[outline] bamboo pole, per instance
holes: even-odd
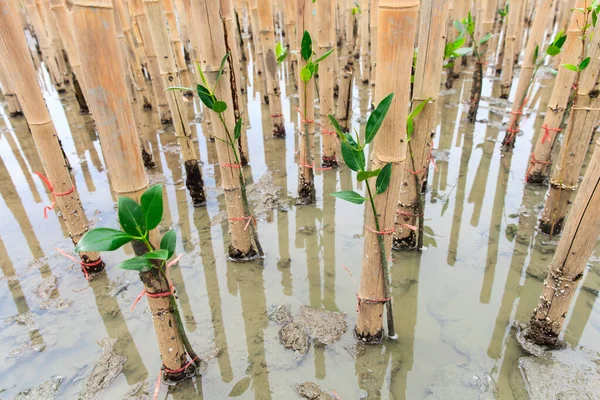
[[[555,348],[573,298],[600,233],[600,167],[600,139],[595,144],[595,150],[580,188],[575,200],[549,269],[538,305],[534,311],[526,337],[537,344]]]
[[[187,87],[191,87],[191,81],[183,49],[184,47],[180,38],[179,30],[177,24],[177,20],[175,14],[175,9],[173,4],[173,0],[163,0],[162,3],[164,8],[164,12],[168,26],[168,31],[170,35],[171,44],[175,58],[176,64],[179,70],[179,75],[182,86]],[[191,97],[193,93],[189,92],[189,96]]]
[[[65,50],[59,34],[55,19],[53,17],[48,0],[36,0],[36,4],[41,17],[52,45],[56,59],[60,74],[65,82],[69,81],[68,77],[70,76],[69,69],[65,57]]]
[[[173,120],[166,92],[166,88],[163,81],[160,77],[161,75],[157,53],[152,38],[151,29],[144,11],[142,0],[131,0],[129,3],[132,17],[136,20],[142,40],[144,48],[149,71],[152,79],[152,84],[157,102],[159,117],[162,124],[170,124]]]
[[[11,117],[15,117],[19,116],[23,114],[22,110],[17,94],[15,93],[15,89],[4,61],[0,59],[0,85],[2,89],[2,93],[6,100],[7,104],[7,108],[8,112]]]
[[[273,136],[277,138],[285,137],[285,130],[280,93],[281,95],[279,84],[277,58],[275,52],[275,30],[273,20],[272,5],[271,0],[261,0],[257,5],[258,23],[260,44],[263,53],[266,77],[268,100],[272,126]]]
[[[509,118],[508,127],[503,142],[503,149],[511,152],[514,147],[517,134],[519,131],[519,125],[520,117],[527,102],[528,93],[530,92],[536,69],[536,64],[540,61],[533,58],[537,55],[543,58],[545,54],[542,47],[544,39],[545,30],[552,6],[552,1],[546,0],[536,0],[536,11],[526,48],[523,63],[520,72],[518,85]]]
[[[259,16],[258,5],[259,0],[250,0],[249,7],[250,17],[253,34],[253,40],[255,51],[256,60],[254,64],[260,85],[260,89],[262,96],[262,100],[264,104],[268,104],[269,100],[267,84],[267,81],[263,73],[265,70],[265,65],[264,50],[260,38]]]
[[[126,82],[120,56],[115,27],[115,17],[111,0],[71,0],[73,16],[73,33],[84,71],[85,82],[90,94],[90,101],[94,114],[106,164],[111,177],[111,184],[115,193],[126,196],[138,201],[149,183],[138,147],[138,141],[131,106],[126,97]],[[166,297],[148,297],[153,322],[166,378],[175,381],[185,378],[188,372],[186,353],[194,360],[195,354],[178,327],[179,316],[173,302],[173,296]],[[167,278],[154,269],[140,274],[147,293],[153,294],[171,291]],[[158,247],[158,231],[152,230],[150,239],[154,247]]]
[[[592,59],[587,68],[583,71],[572,106],[559,157],[550,182],[550,188],[540,222],[540,229],[543,233],[554,235],[561,232],[572,195],[578,188],[578,182],[587,151],[594,131],[598,124],[600,113],[599,81],[600,77],[600,24],[594,29],[592,42],[589,49],[588,56]]]
[[[494,25],[495,19],[497,14],[497,10],[496,8],[498,3],[497,0],[483,0],[482,9],[481,14],[476,22],[477,24],[477,32],[476,37],[480,39],[486,36],[488,33],[493,35]],[[480,52],[484,57],[487,61],[489,58],[487,53],[489,48],[489,44],[493,41],[491,36],[490,40],[480,46]],[[491,50],[495,52],[495,48],[491,46]],[[496,43],[497,45],[497,38]]]
[[[377,343],[383,338],[383,302],[388,304],[388,318],[392,314],[391,301],[386,301],[390,296],[385,283],[389,279],[382,265],[386,265],[391,251],[392,237],[388,233],[384,237],[384,255],[381,250],[378,235],[370,230],[379,230],[386,233],[392,230],[395,220],[397,202],[401,184],[401,173],[407,153],[406,124],[410,91],[411,63],[404,61],[412,59],[414,48],[414,40],[419,10],[419,0],[379,0],[379,28],[378,53],[379,78],[385,85],[378,84],[375,89],[375,101],[380,101],[393,92],[394,98],[389,111],[373,143],[373,152],[371,156],[372,170],[378,169],[389,163],[393,164],[391,179],[387,191],[374,197],[373,202],[378,213],[379,229],[375,228],[375,216],[371,207],[366,209],[364,252],[358,296],[359,300],[357,323],[355,330],[358,339],[368,343]]]
[[[544,119],[543,125],[530,160],[530,166],[526,177],[527,183],[541,184],[549,178],[552,152],[556,139],[561,130],[562,123],[572,90],[572,86],[576,78],[577,73],[561,66],[554,82],[551,96]],[[584,15],[578,11],[571,12],[571,18],[567,32],[567,38],[561,55],[554,58],[560,59],[560,63],[577,65],[581,62],[583,47],[580,38]],[[582,8],[587,0],[577,0],[574,8]]]
[[[454,21],[461,21],[467,17],[469,12],[471,8],[471,4],[472,0],[453,0],[451,12],[451,28],[449,36],[447,40],[451,42],[457,39],[459,34],[458,30],[454,26]],[[449,88],[453,87],[452,86],[453,79],[458,78],[460,70],[460,63],[456,62],[453,68],[448,69],[448,74],[452,73],[453,74],[452,78],[448,84]]]
[[[214,88],[214,96],[228,105],[227,109],[222,114],[224,126],[219,120],[213,124],[213,133],[216,139],[217,156],[219,161],[222,185],[224,189],[231,240],[228,253],[230,260],[241,261],[256,257],[257,253],[252,242],[251,232],[253,231],[252,222],[248,225],[248,220],[252,218],[244,203],[245,194],[242,189],[242,182],[239,175],[240,163],[228,142],[231,138],[236,122],[232,106],[233,101],[230,83],[230,68],[226,66],[219,81],[215,84],[222,58],[226,55],[227,50],[224,38],[225,34],[219,13],[219,3],[212,0],[200,0],[192,2],[192,15],[198,26],[205,26],[212,35],[199,35],[201,51],[200,58],[200,66],[208,81],[209,86]]]
[[[331,23],[331,17],[334,13],[336,8],[336,0],[317,2],[317,41],[319,50],[318,54],[322,55],[333,49],[333,53],[319,64],[319,94],[320,102],[322,153],[322,167],[337,167],[336,149],[337,144],[335,131],[327,115],[334,115],[334,71],[337,58],[335,24]]]
[[[492,54],[491,63],[495,70],[495,75],[500,76],[502,69],[501,69],[503,62],[504,47],[506,32],[506,19],[499,14],[495,17],[497,18],[493,36],[490,40],[488,47],[492,49],[494,53]],[[505,5],[505,0],[499,0],[498,9],[504,9]]]
[[[70,23],[71,18],[66,7],[65,0],[49,0],[49,4],[56,23],[57,29],[65,49],[72,71],[72,80],[75,93],[80,109],[80,113],[85,114],[89,113],[89,108],[87,104],[87,100],[88,94],[83,83],[83,75],[78,55],[74,43]]]
[[[339,83],[338,101],[336,113],[336,118],[339,123],[341,128],[347,132],[351,125],[352,97],[352,93],[354,73],[354,68],[352,58],[349,57],[346,64],[341,71]]]
[[[315,110],[314,106],[315,88],[315,82],[314,77],[307,82],[302,81],[299,73],[298,75],[299,108],[302,114],[299,113],[302,128],[299,131],[299,172],[298,195],[300,204],[311,204],[315,202],[316,198],[314,182],[314,158]],[[304,31],[311,32],[313,24],[312,20],[313,16],[313,3],[309,0],[297,0],[297,48],[300,49]],[[298,68],[300,72],[307,64],[307,61],[300,56],[298,58]]]
[[[21,105],[48,181],[46,183],[52,193],[53,200],[57,205],[73,243],[76,244],[87,231],[89,227],[86,215],[82,207],[78,192],[74,186],[68,169],[64,159],[56,130],[44,100],[37,78],[37,74],[31,59],[21,23],[16,10],[7,0],[1,0],[0,5],[0,58],[2,59]],[[97,252],[80,253],[82,268],[87,277],[87,272],[99,272],[104,269],[104,264]]]
[[[422,102],[427,102],[419,115],[414,118],[414,131],[408,144],[409,156],[401,173],[401,188],[399,194],[396,231],[393,242],[393,248],[397,250],[411,249],[420,249],[422,242],[424,203],[420,197],[427,182],[433,147],[433,140],[436,134],[439,90],[443,70],[446,27],[449,9],[447,0],[422,0],[420,11],[420,26],[417,61],[412,98],[412,110],[420,106]],[[418,232],[411,228],[417,226]]]
[[[199,159],[195,144],[192,139],[192,134],[189,124],[187,109],[182,103],[182,99],[178,91],[168,90],[166,94],[170,112],[173,118],[173,123],[184,163],[186,174],[186,185],[195,208],[205,205],[206,200],[202,175],[199,165]],[[143,0],[144,8],[152,40],[157,57],[162,86],[166,88],[182,86],[178,68],[170,41],[163,8],[160,0]]]
[[[527,19],[526,14],[527,4],[531,1],[535,0],[523,0],[521,3],[521,7],[519,11],[519,22],[517,26],[517,32],[515,46],[516,51],[514,60],[515,66],[519,64],[519,59],[527,31]],[[552,0],[548,1],[552,3]]]
[[[190,36],[188,24],[187,10],[185,6],[185,0],[175,0],[175,8],[177,16],[177,21],[179,24],[179,29],[181,36],[182,45],[184,54],[184,59],[186,62],[187,67],[187,63],[190,59],[188,52],[188,48],[190,41]]]
[[[354,0],[341,0],[344,5],[344,18],[345,40],[346,40],[345,47],[345,51],[346,55],[350,57],[353,53],[354,48],[356,39],[354,31],[355,29],[356,19],[353,11],[354,5]]]
[[[514,71],[515,59],[518,50],[517,47],[517,36],[521,22],[520,15],[523,0],[512,0],[510,3],[510,10],[508,14],[508,18],[506,30],[506,35],[504,41],[504,46],[502,70],[501,98],[507,99],[509,95],[512,84]]]
[[[369,23],[370,19],[369,13],[370,9],[369,5],[369,0],[361,0],[360,3],[361,9],[361,13],[359,18],[360,40],[361,69],[361,79],[363,83],[369,83],[370,79],[370,70],[371,66],[369,45],[370,41]]]
[[[371,61],[371,82],[372,86],[375,86],[376,74],[376,66],[377,52],[378,28],[379,24],[378,19],[378,6],[379,0],[371,0],[370,15],[370,33],[371,49],[370,53]]]
[[[63,78],[58,67],[56,55],[45,29],[41,17],[34,0],[23,0],[30,21],[33,28],[42,54],[42,58],[49,72],[57,91],[62,92],[66,91]]]
[[[285,0],[284,3],[284,9],[285,31],[285,43],[288,48],[290,52],[297,50],[296,47],[296,12],[295,1],[289,1]],[[296,54],[290,54],[291,58],[295,58]]]

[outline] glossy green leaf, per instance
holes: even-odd
[[[175,253],[176,245],[176,233],[173,229],[165,233],[161,240],[160,247],[162,249],[167,251],[168,252],[167,257],[167,259],[171,258],[174,253]]]
[[[214,98],[212,94],[208,88],[199,84],[197,84],[197,92],[203,104],[208,108],[212,110],[213,110],[214,102]]]
[[[134,237],[122,231],[109,228],[96,228],[87,232],[79,241],[75,248],[75,252],[102,251],[113,251],[128,243],[134,239]]]
[[[328,117],[332,125],[338,136],[341,140],[344,140],[345,138],[345,134],[334,115],[330,114],[329,113]]]
[[[196,65],[197,65],[197,69],[199,73],[201,80],[205,87],[207,87],[209,86],[205,75],[201,68],[200,62],[197,62]]]
[[[304,61],[308,61],[311,58],[312,54],[312,40],[310,35],[308,31],[304,31],[304,32],[301,43],[301,56]]]
[[[137,237],[142,237],[146,235],[147,230],[145,214],[140,205],[136,201],[124,196],[120,196],[118,199],[118,216],[119,222],[123,231],[132,236]]]
[[[169,254],[168,250],[164,249],[161,249],[157,250],[146,253],[142,256],[148,259],[153,259],[166,260],[169,258]]]
[[[344,200],[355,204],[363,204],[366,199],[364,197],[357,193],[353,191],[339,191],[341,192],[337,192],[330,194],[333,196]]]
[[[592,14],[592,23],[595,28],[597,24],[597,22],[598,16],[596,11],[593,11]]]
[[[377,178],[376,183],[376,194],[380,194],[384,193],[387,189],[389,185],[391,179],[392,171],[392,163],[388,163],[382,168],[381,172]]]
[[[152,261],[144,256],[138,256],[124,261],[115,266],[125,270],[129,270],[141,272],[145,272],[150,270],[153,268]]]
[[[356,150],[351,147],[347,142],[342,142],[341,147],[341,151],[344,161],[348,167],[354,171],[363,171],[365,167],[365,158],[363,150]]]
[[[307,65],[303,67],[300,72],[300,77],[303,82],[308,82],[312,77],[312,72],[310,68]]]
[[[561,51],[562,50],[558,47],[554,45],[551,45],[547,48],[546,53],[551,56],[555,56],[559,54]]]
[[[384,98],[375,109],[371,114],[368,119],[366,127],[366,135],[365,142],[369,143],[372,141],[379,130],[392,103],[394,95],[394,93],[392,93]]]
[[[534,64],[538,63],[537,62],[537,60],[539,56],[539,45],[536,45],[534,52],[533,61]]]
[[[460,48],[454,51],[453,56],[456,57],[460,57],[468,55],[473,51],[473,48],[471,47],[467,47],[463,48]]]
[[[320,57],[315,61],[313,62],[316,64],[324,60],[328,57],[333,53],[334,49],[331,49]]]
[[[592,58],[588,57],[581,61],[581,62],[579,65],[578,70],[581,71],[585,70],[589,64]]]
[[[162,184],[157,184],[152,186],[147,190],[144,193],[141,197],[141,208],[145,217],[146,228],[150,231],[158,226],[162,219],[163,213],[163,195]]]
[[[409,119],[413,119],[418,116],[422,112],[424,108],[432,99],[431,97],[423,101],[416,106],[409,115],[408,117]]]
[[[381,169],[378,169],[374,171],[363,171],[358,173],[357,176],[357,180],[360,182],[364,181],[370,178],[375,177],[379,175],[381,171]]]
[[[490,39],[492,35],[491,33],[488,33],[479,41],[479,45],[482,45],[488,42]]]
[[[561,66],[569,70],[576,72],[578,72],[578,67],[572,64],[561,64]]]
[[[234,140],[238,140],[241,136],[243,121],[242,117],[240,117],[236,122],[236,124],[234,130]]]
[[[227,109],[227,104],[223,101],[219,101],[221,100],[214,102],[213,109],[215,112],[220,113],[225,112]]]
[[[552,44],[555,46],[559,48],[562,48],[567,39],[567,36],[565,35],[563,30],[561,30],[556,36]]]
[[[412,135],[414,131],[414,122],[413,118],[409,118],[411,117],[407,118],[407,123],[406,127],[407,133],[407,142],[410,142],[411,138],[412,140]]]
[[[230,55],[229,51],[222,59],[217,75],[214,86],[216,89],[216,85],[218,84],[220,77],[221,77],[225,67],[227,61]]]
[[[455,64],[454,62],[452,62],[445,64],[443,67],[443,68],[448,69],[452,68],[456,65]]]

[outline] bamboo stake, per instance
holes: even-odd
[[[307,82],[302,81],[298,73],[299,108],[301,112],[300,116],[302,128],[299,131],[299,176],[298,193],[299,203],[304,204],[311,204],[315,202],[316,198],[314,182],[314,157],[315,111],[314,107],[315,87],[314,77]],[[311,0],[297,0],[297,48],[301,50],[301,43],[304,31],[311,32],[312,28],[313,8]],[[298,68],[300,72],[307,64],[307,61],[299,56],[298,59],[299,64]]]
[[[65,50],[59,34],[55,19],[53,17],[50,9],[48,0],[36,0],[36,4],[41,17],[52,45],[56,59],[60,74],[65,82],[68,82],[68,78],[70,75],[66,60],[65,59]]]
[[[401,186],[398,203],[398,219],[392,247],[397,250],[410,249],[420,249],[422,245],[424,203],[420,197],[428,178],[429,166],[432,159],[433,141],[436,133],[439,90],[443,68],[446,27],[448,16],[448,2],[444,0],[422,0],[421,4],[420,15],[421,20],[419,37],[417,61],[412,98],[412,110],[420,106],[422,102],[426,102],[421,112],[414,120],[414,131],[408,143],[409,157],[401,174]],[[418,233],[411,227],[418,227]]]
[[[273,22],[272,4],[270,0],[261,0],[257,5],[258,23],[260,43],[263,53],[266,76],[267,90],[269,101],[268,101],[274,137],[279,138],[285,137],[285,129],[281,103],[277,60],[275,52],[275,30]]]
[[[319,64],[319,92],[320,104],[322,147],[322,167],[337,167],[336,149],[337,145],[335,130],[326,116],[334,113],[334,70],[337,58],[335,29],[335,24],[331,24],[331,16],[335,14],[336,0],[317,2],[317,41],[319,50],[318,54],[322,55],[333,49],[333,53]]]
[[[540,229],[543,233],[554,235],[561,232],[573,192],[578,189],[578,182],[587,151],[594,131],[597,126],[600,113],[599,81],[600,77],[600,24],[594,29],[592,42],[588,54],[592,61],[582,73],[573,104],[558,160],[550,182],[550,189],[540,221]]]
[[[259,0],[250,0],[249,7],[250,17],[253,34],[253,41],[255,50],[256,60],[254,64],[260,85],[263,103],[268,104],[269,100],[267,84],[267,81],[263,73],[265,70],[265,64],[264,51],[260,38],[259,16],[258,5]]]
[[[528,183],[542,183],[549,178],[552,152],[556,139],[561,130],[562,123],[572,90],[573,83],[576,79],[577,73],[561,66],[553,84],[553,89],[544,120],[543,125],[530,160],[530,167],[527,173],[526,179]],[[554,57],[560,59],[560,63],[578,65],[582,58],[582,42],[579,38],[583,24],[584,14],[578,11],[572,12],[566,39],[561,56]],[[574,8],[582,8],[587,0],[577,0]]]
[[[522,22],[520,18],[520,12],[523,0],[512,0],[510,3],[510,10],[508,14],[508,20],[506,30],[506,35],[504,41],[504,55],[502,67],[502,73],[501,98],[507,99],[510,93],[514,73],[515,57],[518,51],[517,44],[517,37],[519,29],[519,26]]]
[[[64,160],[57,133],[46,105],[37,78],[37,74],[31,59],[21,23],[16,11],[8,0],[0,0],[0,58],[5,66],[17,96],[21,105],[48,181],[47,185],[65,223],[73,243],[77,244],[89,227],[86,215],[82,207],[78,193],[72,182],[70,174]],[[105,268],[98,252],[79,253],[82,261],[82,268],[85,274],[99,272]]]
[[[185,62],[187,68],[187,63],[190,59],[188,52],[188,48],[190,41],[190,36],[188,24],[188,18],[185,3],[186,0],[175,0],[175,7],[177,15],[177,21],[179,24],[179,28],[181,35],[182,44]]]
[[[7,106],[8,112],[11,117],[15,117],[19,116],[23,114],[22,109],[20,104],[11,79],[8,71],[4,61],[0,60],[0,85],[2,88],[2,92],[7,102]]]
[[[506,18],[498,14],[496,18],[497,18],[494,34],[490,40],[489,48],[493,49],[494,53],[492,56],[492,64],[495,69],[495,75],[500,76],[502,69],[504,53],[504,48],[506,33]],[[505,5],[505,0],[500,0],[498,6],[499,4],[499,10],[504,9]]]
[[[371,60],[371,82],[372,86],[375,86],[376,74],[376,67],[377,51],[378,29],[379,25],[378,18],[378,6],[379,0],[371,0],[370,15],[370,32],[371,50],[370,54]]]
[[[477,32],[476,37],[480,39],[484,37],[488,34],[493,34],[495,18],[497,13],[497,0],[484,0],[482,6],[481,14],[476,22],[477,26]],[[486,60],[489,60],[488,51],[489,45],[492,41],[492,37],[490,37],[490,40],[480,46],[480,51]],[[491,50],[495,52],[495,48],[491,46]],[[497,44],[497,38],[496,41]]]
[[[389,334],[393,337],[393,326],[389,326],[393,312],[390,297],[388,272],[385,266],[390,255],[392,236],[386,233],[383,238],[384,246],[380,246],[379,235],[370,230],[388,233],[393,231],[398,196],[401,184],[401,173],[407,153],[406,124],[410,91],[411,63],[404,61],[412,59],[414,48],[414,39],[417,23],[419,8],[419,0],[379,0],[379,28],[378,53],[379,78],[385,85],[378,84],[375,89],[375,100],[380,101],[391,93],[395,93],[389,112],[373,142],[373,152],[371,156],[372,171],[380,168],[389,163],[393,163],[391,179],[387,190],[372,200],[379,215],[377,221],[371,207],[366,208],[364,254],[362,265],[360,287],[358,292],[359,308],[355,331],[359,340],[369,343],[378,343],[383,338],[383,304],[387,303],[388,325]],[[379,220],[379,227],[374,225]]]
[[[244,201],[245,194],[242,188],[244,183],[239,174],[240,163],[228,142],[231,138],[236,121],[232,106],[233,102],[230,84],[230,68],[226,66],[219,81],[215,84],[222,58],[226,55],[227,51],[224,38],[225,34],[219,14],[219,4],[211,0],[201,0],[192,2],[192,10],[193,18],[199,26],[204,26],[212,35],[199,35],[201,51],[200,66],[206,77],[210,88],[214,88],[213,92],[216,98],[226,103],[228,107],[222,114],[222,123],[216,121],[213,125],[213,133],[216,139],[217,154],[220,166],[221,180],[224,189],[231,236],[231,243],[229,247],[228,255],[231,260],[240,261],[255,258],[257,254],[252,241],[252,235],[254,228],[249,209]],[[254,244],[259,247],[259,242]]]
[[[527,5],[531,0],[523,0],[521,3],[521,7],[519,11],[519,22],[517,26],[517,33],[516,37],[515,48],[516,52],[514,61],[516,66],[518,64],[525,36],[527,29],[526,29],[528,25],[526,21],[527,17],[526,16],[526,11]],[[553,0],[549,0],[550,3]]]
[[[354,32],[355,28],[356,20],[353,10],[354,6],[354,0],[340,0],[344,2],[344,10],[345,18],[344,16],[345,32],[345,41],[346,39],[345,47],[346,55],[351,56],[353,52],[355,45],[356,38]]]
[[[199,166],[199,159],[188,121],[187,109],[182,103],[181,97],[178,91],[168,90],[166,95],[170,111],[173,118],[173,123],[184,163],[186,174],[186,185],[195,208],[205,205],[206,201],[202,176]],[[143,0],[144,8],[150,29],[151,37],[156,52],[161,79],[165,88],[174,87],[181,87],[181,83],[178,68],[170,41],[163,8],[160,0]]]
[[[161,75],[157,53],[152,38],[151,29],[144,11],[142,0],[131,0],[129,3],[133,18],[136,20],[142,39],[149,70],[152,80],[152,84],[157,102],[159,117],[162,124],[170,124],[173,120],[166,92],[166,88],[163,81],[160,77]]]
[[[533,58],[539,53],[538,57],[543,57],[545,53],[542,48],[545,30],[552,6],[552,2],[548,0],[537,0],[535,17],[532,26],[519,77],[519,81],[509,118],[508,127],[503,142],[503,149],[510,152],[514,147],[517,134],[519,131],[519,121],[527,101],[528,94],[530,91],[536,70],[536,65],[539,61]]]
[[[295,1],[289,1],[285,0],[284,3],[285,35],[285,45],[289,48],[290,52],[298,50],[296,48],[297,39],[296,38],[297,33],[296,30],[296,12]],[[291,57],[295,58],[296,54],[290,54]]]
[[[361,79],[363,83],[369,83],[370,79],[370,69],[371,65],[369,48],[370,38],[369,26],[370,18],[369,13],[370,9],[369,4],[369,0],[361,0],[360,4],[361,8],[361,13],[359,18],[360,32],[360,44],[361,66]]]
[[[454,21],[461,21],[467,17],[468,13],[471,8],[471,0],[453,0],[451,16],[451,28],[449,36],[447,41],[455,41],[459,34],[458,30],[454,28]],[[448,74],[453,73],[452,77],[447,84],[448,89],[452,87],[453,79],[458,78],[460,70],[460,63],[456,62],[453,68],[448,69]]]
[[[115,26],[115,17],[111,0],[70,0],[73,4],[73,33],[85,74],[84,78],[90,94],[90,101],[94,114],[106,164],[111,175],[111,183],[115,193],[126,196],[138,201],[149,184],[138,147],[138,143],[131,106],[124,95],[126,91],[126,82],[120,58]],[[186,358],[186,353],[194,360],[199,361],[185,335],[173,296],[166,297],[147,297],[152,315],[163,365],[164,378],[176,381],[184,379],[190,372]],[[157,267],[140,274],[147,293],[153,294],[169,292],[171,289],[165,275],[158,273]],[[154,247],[158,247],[158,231],[152,230],[150,240]]]
[[[534,311],[526,337],[537,344],[549,347],[556,347],[559,335],[567,316],[573,298],[600,233],[600,167],[600,140],[597,140],[593,155],[565,226],[565,230],[561,237],[549,269],[538,305]]]
[[[351,122],[350,122],[352,106],[352,93],[354,73],[354,69],[352,59],[350,56],[348,62],[344,67],[340,75],[338,102],[336,113],[336,118],[343,129],[348,132]]]
[[[64,80],[59,69],[56,56],[50,40],[46,32],[41,18],[34,0],[23,0],[29,19],[34,30],[37,40],[39,44],[43,59],[49,72],[57,91],[62,92],[66,91],[64,84]]]
[[[181,83],[184,87],[191,87],[191,82],[187,65],[183,49],[182,41],[181,41],[174,9],[173,0],[163,0],[164,13],[168,24],[168,31],[170,34],[171,45],[174,53],[176,64],[179,70],[179,75]],[[190,97],[194,94],[190,91],[189,95]]]

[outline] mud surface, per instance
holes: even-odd
[[[50,400],[55,399],[62,383],[64,378],[60,376],[57,376],[52,378],[38,386],[34,388],[25,390],[17,394],[14,400]]]
[[[99,393],[113,382],[122,371],[126,358],[115,353],[114,349],[118,339],[105,339],[100,343],[102,346],[102,354],[96,363],[87,379],[83,388],[78,397],[79,400],[86,400],[96,398]]]
[[[321,346],[330,345],[340,340],[342,336],[347,330],[345,315],[325,310],[319,310],[304,306],[301,306],[296,316],[292,317],[288,307],[280,306],[272,314],[272,320],[280,324],[285,323],[278,333],[280,341],[285,348],[292,350],[300,354],[307,354],[309,347],[309,342],[316,346]]]
[[[310,400],[334,400],[335,398],[334,396],[328,393],[323,392],[315,383],[309,382],[299,384],[295,386],[295,390],[299,397]]]

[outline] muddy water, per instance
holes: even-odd
[[[289,304],[294,312],[303,305],[346,313],[349,328],[356,322],[355,284],[343,265],[359,278],[362,253],[363,207],[339,201],[327,194],[337,190],[364,190],[347,167],[316,172],[317,205],[294,206],[297,181],[297,98],[284,67],[282,86],[287,139],[271,139],[268,106],[261,104],[261,83],[248,64],[245,95],[251,163],[245,170],[248,181],[259,184],[253,197],[261,240],[267,256],[263,263],[233,264],[225,259],[229,239],[214,142],[208,140],[210,128],[205,122],[192,121],[201,155],[208,200],[205,208],[194,209],[184,187],[181,161],[172,127],[158,126],[156,114],[145,114],[157,168],[149,173],[152,182],[165,182],[166,211],[161,229],[176,228],[182,260],[172,274],[191,341],[207,362],[202,376],[171,389],[162,388],[160,398],[195,398],[294,399],[293,385],[311,380],[327,391],[335,390],[341,399],[501,398],[520,398],[524,395],[516,361],[523,356],[509,330],[513,320],[528,320],[535,305],[557,241],[536,233],[536,216],[545,197],[545,188],[523,186],[533,134],[539,130],[552,85],[551,76],[539,80],[530,102],[532,106],[513,154],[501,156],[500,145],[508,103],[498,100],[499,83],[487,78],[478,124],[464,123],[471,76],[467,72],[451,91],[442,92],[439,113],[440,124],[435,141],[436,166],[431,168],[425,215],[427,235],[422,253],[395,253],[391,271],[398,341],[371,347],[356,347],[350,328],[338,343],[325,347],[311,346],[307,355],[296,355],[279,344],[278,325],[267,318],[277,305]],[[43,170],[23,117],[9,119],[3,110],[0,120],[0,261],[2,271],[0,295],[0,398],[11,398],[58,375],[63,379],[56,398],[77,398],[101,353],[104,338],[118,339],[114,351],[126,358],[121,375],[98,396],[106,399],[122,398],[135,386],[137,394],[152,393],[161,362],[145,299],[133,311],[129,309],[142,287],[135,273],[109,267],[134,254],[129,247],[103,255],[108,270],[88,283],[75,265],[54,249],[73,249],[61,220],[52,211],[44,221],[42,208],[51,202],[49,192],[34,174]],[[88,217],[97,226],[117,227],[116,214],[100,146],[90,116],[80,116],[73,94],[59,95],[47,84],[46,96]],[[596,249],[565,326],[565,340],[571,345],[600,351],[600,305],[595,301],[600,287],[600,251]],[[354,88],[353,125],[362,133],[372,94],[371,86],[359,84]],[[201,121],[198,100],[187,104]]]

